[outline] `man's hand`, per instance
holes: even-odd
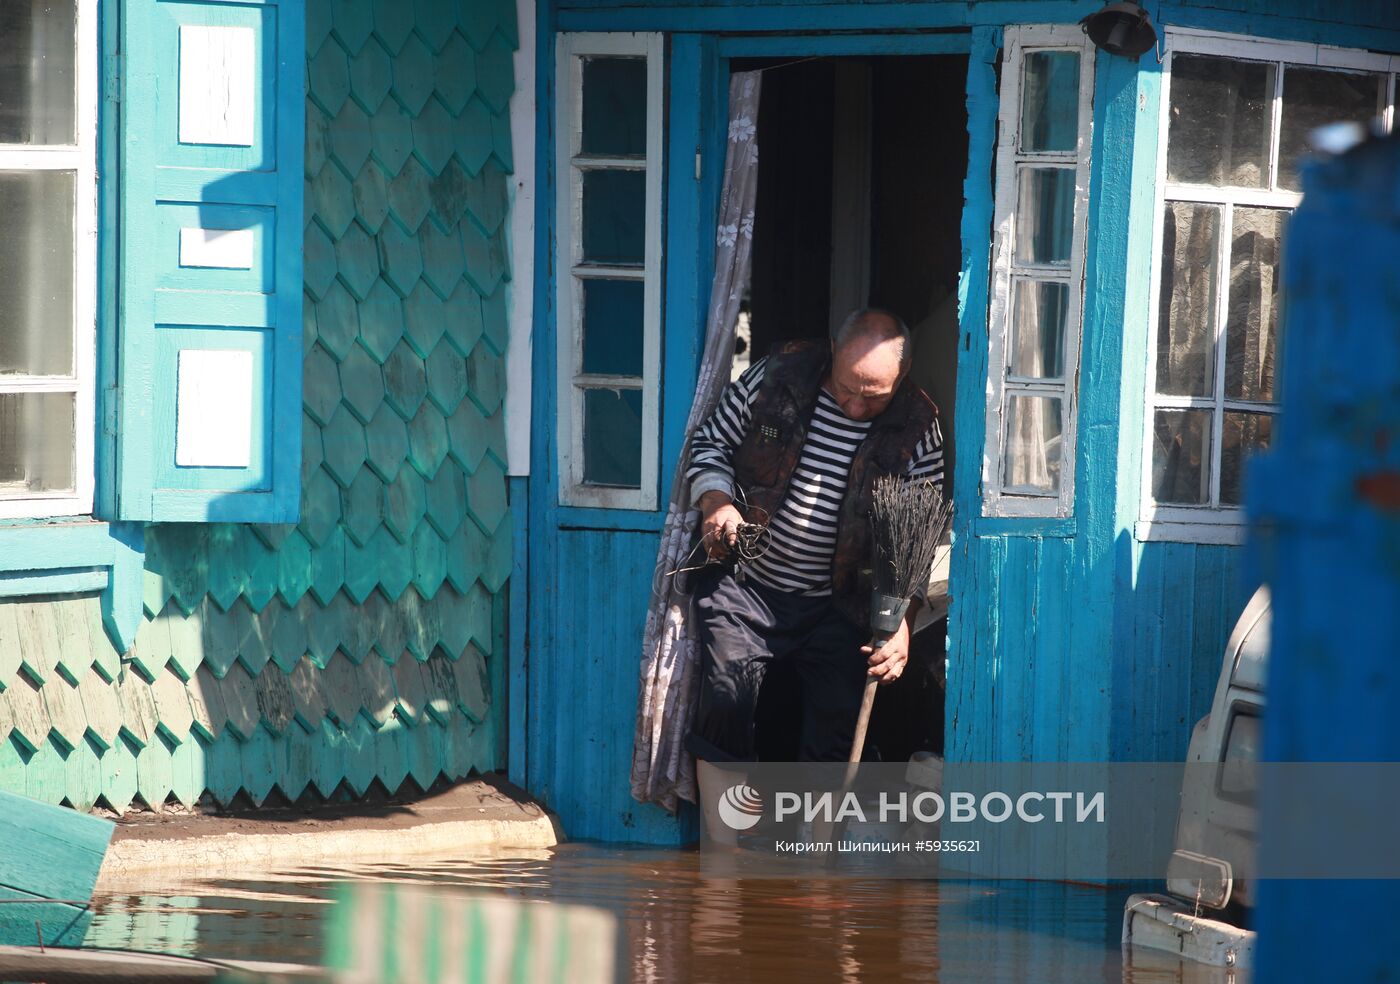
[[[706,552],[711,559],[724,559],[737,541],[738,526],[743,522],[743,518],[726,493],[717,490],[704,493],[699,502],[702,515],[700,527]]]
[[[901,676],[907,663],[910,637],[910,619],[906,617],[892,637],[877,651],[869,645],[862,647],[861,652],[868,656],[868,675],[878,679],[881,686],[890,684]]]

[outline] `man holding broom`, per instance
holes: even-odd
[[[904,671],[917,601],[889,640],[876,651],[871,650],[871,536],[868,518],[875,481],[885,476],[943,482],[942,441],[934,403],[907,378],[912,349],[908,327],[890,312],[867,308],[851,314],[827,342],[787,342],[728,386],[715,410],[694,435],[688,469],[694,503],[701,510],[701,540],[712,560],[739,557],[736,570],[714,569],[694,593],[703,653],[703,685],[690,744],[698,759],[715,762],[755,760],[754,713],[766,669],[776,660],[790,660],[801,685],[800,759],[810,761],[844,761],[849,754],[867,677],[890,684]],[[767,534],[753,539],[756,527],[766,527]]]

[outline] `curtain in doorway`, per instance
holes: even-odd
[[[730,79],[728,138],[723,186],[717,225],[714,274],[708,311],[705,344],[694,398],[686,426],[687,438],[674,481],[657,560],[644,635],[631,780],[632,795],[641,802],[654,802],[675,813],[681,799],[696,801],[695,763],[685,747],[700,681],[700,651],[687,578],[670,573],[687,566],[699,513],[690,506],[690,487],[685,475],[690,435],[711,412],[729,380],[740,304],[749,281],[758,161],[756,133],[761,72],[735,73]]]

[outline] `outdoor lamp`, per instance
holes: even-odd
[[[1110,53],[1136,59],[1149,50],[1155,48],[1157,36],[1148,13],[1140,4],[1133,2],[1114,2],[1108,4],[1102,9],[1083,18],[1080,23],[1084,32],[1096,46]]]

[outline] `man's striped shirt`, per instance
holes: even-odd
[[[763,585],[782,591],[815,596],[831,594],[831,567],[836,544],[837,522],[855,452],[871,426],[871,422],[847,418],[833,397],[823,387],[784,501],[770,523],[771,542],[763,556],[743,566],[747,575]],[[705,492],[718,489],[729,493],[743,511],[743,489],[735,491],[732,457],[748,428],[752,414],[752,403],[762,383],[766,359],[755,363],[725,389],[715,410],[694,435],[688,472],[695,504]],[[942,437],[936,418],[916,447],[906,478],[943,481]]]

